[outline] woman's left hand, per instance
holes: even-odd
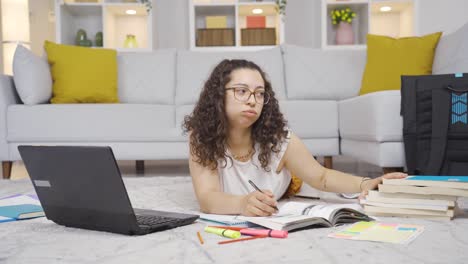
[[[364,199],[368,193],[369,190],[372,190],[377,189],[378,185],[382,183],[384,178],[387,179],[399,179],[406,178],[407,174],[406,173],[398,172],[391,172],[393,173],[388,173],[383,175],[383,176],[370,180],[364,181],[362,184],[362,191],[359,197],[359,200]]]

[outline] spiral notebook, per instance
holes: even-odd
[[[213,223],[225,225],[230,226],[239,225],[243,225],[247,226],[250,224],[246,221],[241,219],[240,220],[238,215],[229,215],[209,214],[200,214],[200,220]]]

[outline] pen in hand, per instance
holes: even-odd
[[[248,180],[249,184],[255,189],[260,192],[264,194],[264,192],[257,187],[251,180]],[[279,210],[276,206],[272,206],[275,210],[279,211]]]

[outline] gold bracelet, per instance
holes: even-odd
[[[361,192],[363,191],[362,186],[362,185],[365,181],[372,180],[372,178],[367,177],[363,177],[360,184],[360,188]]]

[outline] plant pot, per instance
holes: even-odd
[[[344,22],[340,22],[337,28],[336,33],[336,44],[339,45],[350,45],[354,44],[354,34],[353,29],[351,24]]]

